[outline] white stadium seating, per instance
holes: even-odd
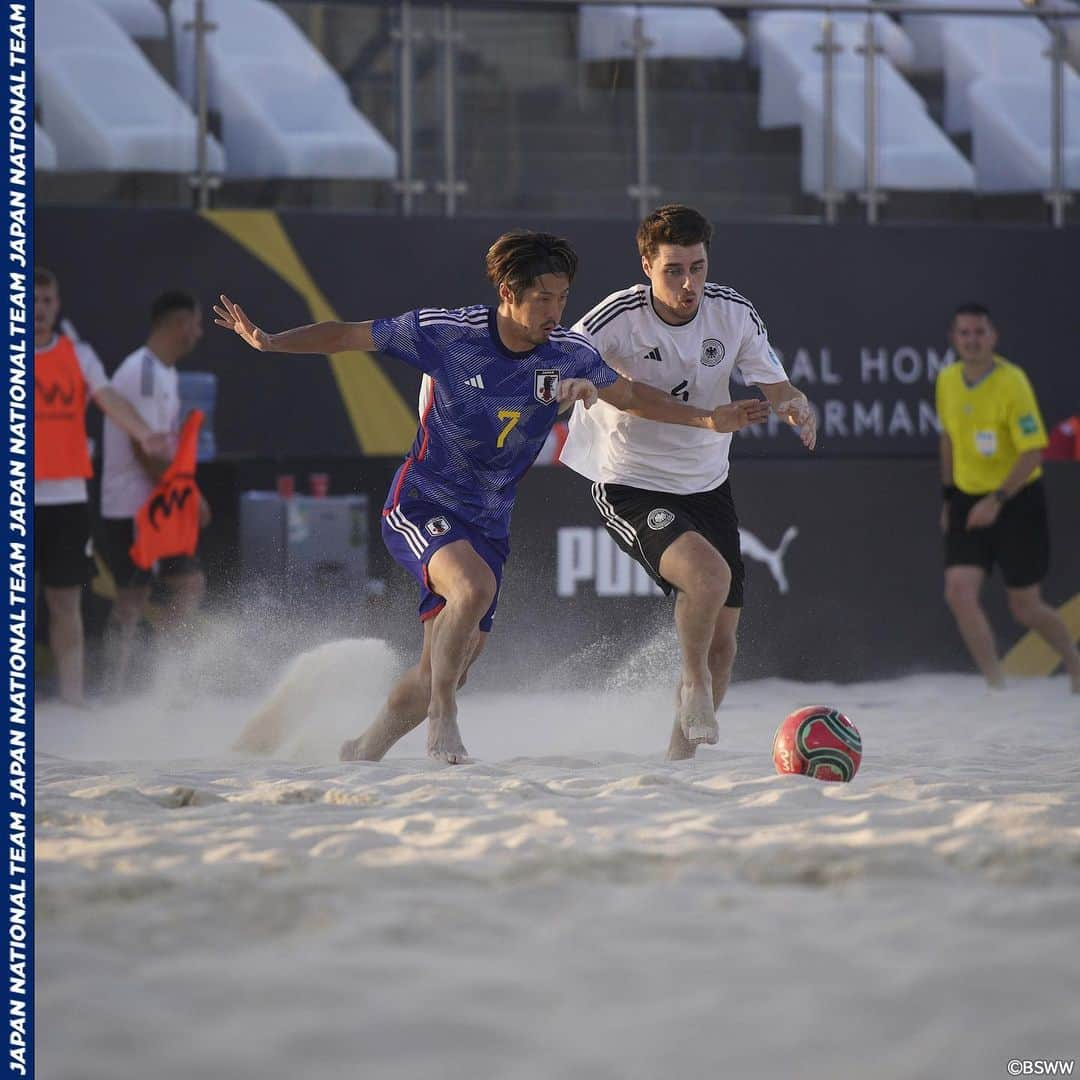
[[[168,23],[162,7],[154,0],[94,0],[104,10],[130,35],[135,38],[152,39],[165,39],[168,35]]]
[[[951,132],[971,131],[970,88],[975,79],[988,78],[998,81],[1020,78],[1026,81],[1043,81],[1049,87],[1051,66],[1047,53],[1051,35],[1040,21],[985,17],[968,19],[961,23],[955,21],[946,26],[943,33],[945,74],[945,128]],[[1080,78],[1065,64],[1064,73],[1067,85],[1080,87]]]
[[[974,186],[973,168],[930,117],[920,97],[894,70],[884,64],[879,72],[877,103],[877,175],[879,188],[898,190],[971,190]],[[865,185],[865,108],[864,79],[843,74],[835,83],[834,157],[833,186],[838,191],[861,190]],[[819,79],[807,80],[802,87],[803,124],[802,129],[802,184],[804,192],[821,193],[824,183],[823,114]]]
[[[641,14],[644,34],[651,42],[647,55],[651,58],[722,59],[737,60],[744,54],[744,37],[731,22],[718,11],[709,9],[654,6],[616,6],[582,5],[579,9],[578,55],[581,60],[587,61],[632,59],[634,55],[632,44],[635,18]]]
[[[165,82],[128,35],[92,0],[51,0],[36,7],[36,88],[43,122],[55,145],[58,166],[61,170],[191,172],[196,164],[196,125],[194,116],[173,89]],[[220,146],[210,143],[210,169],[220,171],[224,164]]]
[[[753,64],[760,64],[760,47],[759,34],[763,27],[790,24],[801,26],[805,34],[816,44],[822,40],[822,12],[774,11],[770,12],[751,12],[749,20],[750,38],[748,57]],[[913,44],[902,27],[883,13],[873,15],[876,43],[895,65],[904,70],[913,63],[915,52]],[[852,12],[833,11],[833,19],[839,39],[861,46],[865,33],[865,14]],[[839,0],[838,6],[856,3],[860,0]],[[792,0],[792,2],[805,2],[808,7],[815,0]]]
[[[798,125],[802,119],[801,95],[808,89],[803,88],[804,81],[822,83],[823,55],[818,47],[822,39],[820,20],[808,21],[796,12],[797,18],[763,18],[757,30],[761,77],[759,103],[759,125],[764,128]],[[864,20],[838,20],[834,41],[841,49],[834,54],[834,73],[860,77],[865,68],[864,55],[855,50],[863,44]],[[878,71],[886,69],[896,75],[887,53],[877,59]]]
[[[983,78],[972,85],[970,95],[973,129],[974,164],[977,190],[989,192],[1047,191],[1051,185],[1051,102],[1048,82],[993,81]],[[1074,83],[1068,87],[1065,104],[1064,176],[1067,189],[1080,190],[1080,88]]]
[[[907,0],[911,4],[926,7],[927,14],[905,14],[902,18],[902,24],[914,46],[915,53],[911,69],[918,71],[941,71],[944,66],[944,32],[946,27],[953,24],[962,26],[970,23],[973,16],[943,15],[934,13],[934,9],[941,6],[960,7],[986,7],[989,0],[933,0]],[[992,0],[993,5],[1020,7],[1020,0]]]
[[[206,15],[218,28],[207,36],[209,106],[220,113],[229,177],[257,178],[262,177],[385,179],[397,176],[397,155],[391,145],[355,107],[342,80],[288,16],[277,7],[262,0],[206,0]],[[194,36],[183,26],[194,18],[194,0],[175,0],[171,5],[178,85],[187,100],[194,102]]]
[[[57,156],[55,147],[50,136],[35,122],[34,143],[35,171],[51,171],[57,169]]]

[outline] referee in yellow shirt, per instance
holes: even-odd
[[[1036,631],[1062,656],[1073,693],[1080,693],[1080,655],[1063,620],[1042,598],[1040,586],[1049,566],[1049,535],[1040,457],[1048,440],[1031,385],[1023,371],[994,352],[998,335],[985,306],[967,303],[955,310],[949,335],[958,361],[941,371],[936,384],[936,404],[941,427],[941,467],[944,496],[942,527],[945,537],[945,596],[968,650],[991,687],[1002,687],[1003,676],[992,631],[979,600],[982,583],[996,562],[1002,569],[1010,612],[1020,624]]]

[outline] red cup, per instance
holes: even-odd
[[[295,476],[292,474],[279,474],[276,478],[276,486],[278,495],[284,499],[291,499],[295,494]]]
[[[321,498],[328,495],[329,487],[329,476],[325,473],[309,473],[308,480],[309,491],[311,496]]]

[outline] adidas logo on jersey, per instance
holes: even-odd
[[[662,357],[659,348],[655,347],[648,352],[643,359],[659,362],[662,362]]]
[[[481,375],[476,375],[466,380],[467,385],[483,390],[485,388],[483,380]]]

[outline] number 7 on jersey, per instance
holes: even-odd
[[[499,421],[507,421],[499,435],[496,444],[497,448],[502,448],[506,440],[510,433],[520,420],[521,416],[521,412],[516,410],[502,410],[497,413]]]

